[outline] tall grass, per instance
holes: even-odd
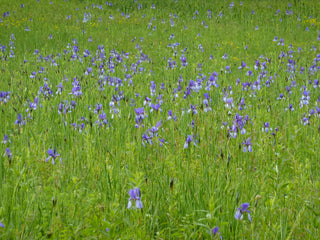
[[[9,92],[10,99],[3,97],[0,102],[0,124],[1,128],[0,161],[0,239],[220,239],[301,239],[320,239],[319,174],[320,85],[315,84],[319,76],[319,1],[245,1],[233,3],[225,1],[115,1],[110,5],[104,1],[0,1],[2,11],[0,26],[1,92]],[[128,210],[129,189],[141,189],[142,209],[132,207]],[[235,214],[242,203],[249,203],[251,222],[247,212],[243,212],[243,219],[236,219]],[[56,150],[60,157],[48,160],[48,149]],[[145,107],[141,121],[136,122],[136,109]],[[216,85],[208,86],[216,73]],[[217,225],[220,232],[214,235],[212,231]],[[181,56],[186,58],[187,66],[182,65]],[[233,97],[233,102],[228,105],[225,99]],[[22,123],[15,122],[21,113]],[[168,110],[172,110],[172,118],[168,119]],[[161,111],[151,106],[158,103]],[[59,83],[64,87],[59,93]],[[143,136],[150,137],[145,142]],[[245,105],[240,105],[243,98]]]

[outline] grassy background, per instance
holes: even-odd
[[[9,103],[0,103],[1,139],[7,134],[12,143],[1,144],[0,177],[0,221],[6,228],[0,228],[0,239],[82,239],[197,239],[220,238],[212,235],[211,229],[217,225],[224,239],[319,239],[320,210],[319,181],[319,116],[313,115],[306,126],[301,123],[301,117],[319,105],[320,89],[312,87],[314,80],[319,78],[319,72],[312,73],[308,70],[311,65],[320,66],[314,60],[319,52],[319,2],[307,1],[293,1],[290,9],[287,1],[249,1],[235,2],[231,10],[227,1],[153,1],[114,1],[110,7],[101,1],[52,1],[0,1],[2,12],[10,12],[9,16],[1,16],[0,29],[0,44],[6,46],[6,51],[0,53],[1,76],[0,91],[11,91]],[[135,128],[135,108],[142,107],[145,97],[150,97],[155,104],[159,93],[163,95],[162,112],[150,112],[151,107],[145,106],[148,117],[143,120],[144,128]],[[230,127],[237,112],[242,116],[248,115],[252,120],[245,125],[247,133],[234,139],[228,137],[228,127],[221,128],[225,121]],[[200,82],[204,77],[208,80],[213,70],[218,73],[218,86],[205,91],[205,80],[201,89],[184,99],[183,95],[191,79]],[[257,81],[261,69],[256,71],[253,67],[257,59],[267,64],[266,75],[261,81],[261,90],[242,91],[242,83]],[[158,137],[165,138],[167,143],[161,147],[155,137],[153,145],[142,145],[142,134],[162,120]],[[126,208],[129,196],[128,191],[134,187],[141,187],[143,210]],[[107,82],[103,91],[98,90],[99,67],[103,63],[106,76],[122,79],[123,85],[117,87]],[[250,203],[252,223],[246,219],[239,221],[234,218],[237,207],[244,202]],[[287,53],[291,43],[296,70],[291,80],[287,67],[289,56],[279,60],[280,51]],[[101,104],[109,122],[108,126],[98,127],[95,123],[99,118],[94,109],[97,103]],[[73,100],[78,104],[75,109],[65,114],[58,114],[57,104]],[[120,117],[110,114],[112,96],[118,96],[123,92],[124,98],[119,101]],[[62,165],[57,158],[55,165],[46,161],[48,148],[56,148],[62,159]],[[235,107],[230,110],[225,107],[223,96],[231,86]],[[27,119],[27,100],[33,101],[37,95],[41,104]],[[301,89],[304,85],[310,93],[310,103],[300,108]],[[79,81],[84,95],[75,98],[71,93],[75,76]],[[38,93],[45,81],[54,93],[49,99]],[[205,92],[210,94],[212,111],[204,113],[203,96]],[[249,137],[253,140],[253,153],[244,153],[242,143]],[[186,136],[195,134],[198,145],[184,148]],[[131,69],[144,53],[150,59],[139,63],[137,68],[144,67],[143,71],[134,73]],[[274,135],[261,131],[265,122],[270,122],[270,127],[280,129]],[[114,51],[118,54],[129,53],[129,57],[121,63],[115,62]],[[14,34],[15,58],[10,58],[10,34]],[[179,75],[183,78],[179,95],[175,100],[172,92],[178,85]],[[181,52],[185,49],[188,66],[181,69]],[[79,133],[71,124],[85,122],[85,130]],[[15,125],[18,113],[28,122],[22,126]],[[72,60],[72,50],[76,44],[81,59]],[[105,59],[99,61],[98,46],[104,45]],[[285,89],[293,80],[297,82],[290,96]],[[238,112],[238,102],[245,97],[246,109]],[[168,69],[168,58],[177,62],[177,69]],[[186,113],[191,105],[197,104],[198,114]],[[156,94],[151,98],[150,81],[156,82]],[[115,64],[114,72],[110,72],[106,64],[112,58]],[[177,121],[167,121],[168,109],[177,117]],[[4,150],[9,147],[13,155],[10,164]],[[240,72],[238,68],[244,60],[250,68]],[[283,47],[272,40],[276,37],[285,39]],[[55,93],[61,81],[65,89],[60,95]],[[91,13],[91,19],[83,23],[84,13]],[[125,80],[125,73],[132,75],[132,84]],[[181,43],[175,50],[167,46],[171,43]],[[85,75],[88,66],[93,68],[93,74]],[[83,52],[87,49],[92,54],[84,59]],[[294,111],[284,111],[290,104],[294,106]],[[253,70],[254,76],[246,76],[248,69]],[[231,66],[231,73],[225,73],[225,66]],[[265,83],[271,77],[272,81],[269,88]],[[208,18],[208,9],[212,10],[212,18]],[[286,99],[277,100],[281,92]],[[37,72],[35,78],[30,78],[31,72]],[[226,52],[229,59],[221,59]],[[300,67],[305,67],[305,71],[300,74]],[[166,89],[159,89],[163,82]],[[176,38],[169,40],[171,33]],[[201,73],[197,64],[202,64]],[[53,58],[58,66],[52,65]],[[200,43],[204,52],[198,49]],[[40,54],[33,54],[37,48]],[[171,27],[170,18],[175,22]],[[286,15],[286,10],[294,12]]]

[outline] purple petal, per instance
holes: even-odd
[[[134,189],[136,194],[136,198],[140,197],[141,193],[139,188],[136,188]]]
[[[235,214],[235,219],[237,219],[237,220],[241,218],[242,215],[239,209],[238,208]]]
[[[219,231],[219,227],[218,226],[214,228],[213,227],[212,231],[214,235],[220,232],[217,231]]]
[[[5,228],[4,224],[0,222],[0,227]]]
[[[240,208],[242,208],[242,211],[246,211],[248,208],[250,204],[248,203],[244,203],[240,205]]]
[[[47,153],[49,154],[47,155],[53,156],[54,154],[53,150],[52,149],[48,149]]]
[[[141,200],[137,200],[136,203],[136,208],[141,209],[143,208],[143,205]]]
[[[243,146],[243,152],[247,152],[247,150],[246,146]]]
[[[136,199],[136,194],[134,190],[135,189],[131,189],[129,190],[129,194],[131,198],[132,199]]]
[[[127,209],[130,209],[132,205],[131,201],[129,200],[128,204]]]

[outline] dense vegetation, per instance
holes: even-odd
[[[0,24],[0,139],[0,239],[7,239],[221,239],[320,239],[320,83],[320,31],[319,1],[173,1],[126,0],[120,1],[1,1]]]

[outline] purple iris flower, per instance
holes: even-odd
[[[61,94],[63,90],[63,86],[61,81],[57,87],[57,89],[56,94],[62,95]]]
[[[99,124],[100,127],[104,125],[108,125],[108,120],[106,119],[106,115],[104,111],[102,111],[100,115],[99,113],[99,120],[96,121],[96,124]]]
[[[245,110],[243,109],[246,109],[245,99],[243,97],[238,105],[239,105],[239,109],[238,107],[239,111]]]
[[[279,100],[285,99],[284,96],[284,94],[280,93],[279,97],[276,99]]]
[[[305,117],[305,113],[301,119],[301,123],[305,125],[305,126],[309,124],[309,122],[310,118]]]
[[[252,152],[252,147],[251,138],[248,138],[245,142],[241,143],[244,145],[243,148],[243,152],[247,152],[247,150],[250,152]]]
[[[100,114],[99,113],[102,108],[102,104],[96,104],[95,107],[94,113],[96,114]]]
[[[158,102],[157,104],[151,104],[151,108],[150,112],[156,111],[157,113],[160,109],[160,112],[162,112],[161,106]]]
[[[12,156],[12,154],[9,148],[6,148],[6,150],[3,156],[3,157],[7,156],[9,158],[9,162],[11,160]]]
[[[48,149],[47,153],[48,153],[49,156],[46,160],[47,163],[49,159],[52,158],[52,163],[55,164],[55,159],[61,156],[60,155],[60,154],[57,153],[55,148],[53,151],[52,149]],[[61,157],[60,159],[61,163],[62,163]]]
[[[192,115],[194,115],[198,113],[196,107],[197,109],[197,105],[194,105],[194,107],[191,103],[190,105],[190,110],[189,108],[188,113],[192,112]]]
[[[0,95],[0,102],[8,103],[6,102],[8,102],[9,99],[10,101],[10,92],[9,91],[7,92],[2,92],[1,90]]]
[[[238,209],[237,207],[237,210],[235,214],[235,219],[240,220],[238,219],[242,220],[243,218],[243,214],[246,212],[248,215],[248,220],[251,221],[250,211],[248,209],[250,204],[248,203],[243,203],[243,205],[242,203]]]
[[[156,85],[154,81],[151,81],[150,92],[151,92],[151,96],[154,96],[156,92]]]
[[[165,142],[165,138],[161,139],[160,137],[159,140],[159,146],[162,147],[163,145],[164,144],[168,142]]]
[[[0,227],[5,228],[4,224],[0,222]]]
[[[174,116],[172,110],[168,110],[168,116],[167,120],[169,120],[173,119],[175,122],[177,120],[177,116],[175,114]]]
[[[74,96],[78,97],[84,94],[82,93],[80,83],[77,79],[78,78],[74,78],[74,80],[72,84],[73,86],[72,92],[70,94],[74,95]]]
[[[209,102],[211,102],[211,101],[210,97],[208,93],[204,93],[205,100],[204,98],[203,103],[205,105],[204,112],[207,112],[212,110],[213,109],[209,106]]]
[[[10,143],[12,141],[9,140],[7,135],[4,135],[4,139],[3,139],[2,143],[5,144],[8,142]]]
[[[143,106],[142,108],[136,108],[135,111],[136,116],[135,119],[136,123],[135,127],[138,128],[139,128],[140,124],[141,124],[143,119],[147,117],[147,116],[144,111],[144,110]],[[142,126],[144,127],[143,124]]]
[[[31,112],[37,109],[38,105],[39,99],[37,96],[34,100],[34,102],[30,102],[28,99],[28,103],[29,107],[26,111],[27,113],[30,109]],[[42,107],[41,103],[40,106],[41,107]]]
[[[183,53],[180,59],[181,61],[181,66],[184,67],[186,67],[188,64],[187,60],[184,54]]]
[[[230,109],[234,107],[233,101],[233,97],[227,98],[228,97],[224,97],[223,100],[225,103],[225,107],[228,109]]]
[[[141,116],[143,120],[144,116],[144,108],[143,107],[141,108],[137,108],[136,107],[135,112],[137,116]]]
[[[187,149],[190,143],[193,142],[193,143],[196,147],[195,138],[194,134],[193,136],[189,135],[188,135],[186,138],[185,145],[184,143],[184,148]]]
[[[141,209],[143,208],[143,205],[140,197],[141,193],[139,188],[134,188],[129,190],[129,194],[130,196],[127,208],[130,209],[132,205],[132,202],[130,201],[134,200],[135,202],[135,204],[136,208]]]
[[[292,104],[289,104],[289,107],[290,111],[294,111],[294,108]]]
[[[142,136],[142,143],[145,148],[145,143],[150,143],[148,144],[153,145],[152,136],[149,136],[147,131],[147,133],[144,132]]]
[[[225,71],[225,73],[231,73],[231,69],[230,66],[226,66]]]
[[[151,98],[147,97],[145,97],[144,104],[145,107],[146,103],[149,107],[151,104]]]
[[[17,120],[15,121],[15,125],[21,125],[19,126],[25,125],[25,123],[24,119],[23,119],[21,114],[17,114]]]
[[[219,228],[217,225],[216,227],[212,229],[213,236],[214,235],[218,235],[216,234],[220,235],[220,239],[222,240],[222,237],[220,231],[219,233]]]
[[[265,122],[264,124],[264,128],[263,126],[262,131],[265,131],[267,134],[269,131],[269,129],[271,129],[272,132],[272,128],[270,128],[270,122],[269,124],[269,122]]]
[[[241,64],[241,65],[238,69],[240,70],[247,67],[247,65],[243,60]]]

